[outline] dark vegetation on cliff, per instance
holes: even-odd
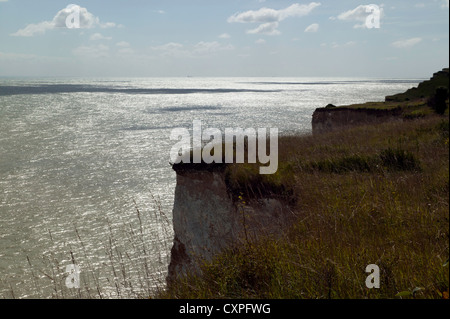
[[[412,121],[390,122],[346,127],[341,130],[310,136],[284,136],[279,140],[279,168],[275,175],[259,175],[259,165],[237,164],[214,167],[224,170],[229,193],[239,205],[258,198],[277,198],[290,204],[297,220],[278,237],[266,235],[263,228],[257,240],[242,239],[242,243],[230,248],[203,265],[201,274],[180,277],[159,294],[160,298],[280,298],[286,299],[345,298],[449,298],[449,125],[448,102],[449,70],[445,69],[434,74],[433,78],[404,93],[388,97],[382,102],[337,107],[330,105],[315,112],[338,112],[344,109],[361,110],[365,112],[384,112]],[[367,289],[364,283],[368,275],[364,269],[370,264],[379,265],[381,273],[381,289]],[[173,167],[179,172],[185,169],[205,169],[204,165],[196,166],[183,166]]]
[[[386,116],[392,115],[404,119],[413,119],[422,118],[435,113],[442,115],[445,113],[448,107],[449,89],[449,68],[444,69],[435,73],[432,78],[419,84],[418,86],[410,89],[403,93],[398,94],[386,97],[384,102],[369,102],[362,104],[358,104],[342,106],[337,107],[330,104],[323,108],[316,109],[316,113],[325,112],[338,112],[348,110],[356,110],[371,114],[371,115]]]
[[[389,98],[384,102],[346,107],[376,110],[399,110],[399,115],[415,121],[394,122],[360,126],[312,136],[284,136],[279,140],[279,169],[275,175],[259,175],[259,165],[237,164],[222,166],[230,194],[238,204],[257,198],[271,197],[283,200],[291,206],[297,220],[279,237],[268,236],[262,228],[259,239],[251,241],[243,238],[241,244],[230,248],[202,266],[202,274],[179,278],[157,297],[164,298],[281,298],[285,299],[338,298],[449,298],[449,128],[448,103],[448,69],[443,69],[417,88]],[[381,289],[367,289],[364,283],[368,275],[364,269],[370,264],[379,265],[381,273]],[[445,95],[438,91],[442,84],[446,87]],[[327,109],[340,109],[330,105]],[[440,103],[440,112],[435,106]]]
[[[450,69],[446,68],[441,71],[435,73],[431,79],[423,82],[419,84],[417,88],[413,88],[403,93],[398,94],[391,96],[386,97],[386,102],[401,102],[410,101],[427,98],[435,94],[436,88],[442,87],[449,88],[449,70]]]
[[[280,167],[275,175],[259,176],[256,165],[238,164],[226,166],[230,190],[241,202],[258,194],[279,196],[290,202],[298,220],[278,238],[265,236],[263,228],[257,241],[242,240],[242,244],[231,248],[204,265],[202,275],[183,277],[172,283],[159,297],[166,298],[395,298],[399,296],[421,298],[442,298],[448,296],[449,278],[448,264],[449,250],[449,125],[448,116],[441,117],[437,115],[400,124],[389,123],[361,127],[315,136],[294,136],[281,138],[279,147]],[[365,266],[376,263],[381,269],[381,288],[369,290],[365,286]]]

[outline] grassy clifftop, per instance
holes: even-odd
[[[434,113],[432,108],[430,108],[430,98],[436,94],[436,90],[441,87],[449,89],[449,69],[447,68],[435,73],[430,80],[425,81],[421,83],[416,87],[410,89],[405,92],[386,97],[384,102],[369,102],[361,104],[348,105],[344,106],[336,107],[331,104],[324,108],[317,111],[336,110],[340,111],[344,109],[379,112],[391,112],[395,115],[407,119],[413,119],[427,116]],[[447,106],[448,104],[448,94],[447,96]]]
[[[436,89],[440,87],[444,87],[449,88],[449,70],[450,69],[446,68],[434,74],[432,78],[419,84],[417,88],[413,88],[403,93],[398,94],[391,96],[386,97],[386,102],[400,102],[411,101],[426,98],[431,96],[435,93]]]
[[[203,266],[202,274],[178,279],[158,296],[162,298],[279,298],[287,299],[338,298],[448,298],[449,292],[449,119],[448,110],[442,115],[437,115],[428,105],[428,99],[440,85],[448,85],[448,69],[434,75],[433,79],[408,92],[388,98],[386,102],[347,106],[351,108],[370,110],[399,110],[399,115],[415,121],[390,122],[351,127],[343,130],[309,136],[287,136],[279,139],[279,169],[275,175],[259,175],[259,165],[247,164],[235,164],[223,166],[229,191],[239,205],[262,197],[275,197],[289,203],[296,221],[279,237],[267,236],[262,228],[260,238],[254,241],[243,240]],[[365,284],[368,274],[364,271],[369,264],[377,264],[381,270],[380,289],[368,289]]]
[[[448,116],[433,116],[401,124],[391,123],[352,128],[348,130],[313,136],[282,137],[280,141],[280,166],[276,175],[260,176],[256,165],[241,164],[229,165],[226,169],[231,192],[239,195],[242,202],[249,200],[258,193],[280,196],[290,202],[297,221],[286,229],[282,237],[273,238],[264,235],[264,228],[258,241],[244,241],[204,265],[202,276],[190,276],[173,283],[160,297],[167,298],[398,298],[399,292],[405,298],[442,298],[448,296],[449,278],[448,266],[449,250],[449,125]],[[370,264],[379,265],[381,272],[381,289],[367,289],[365,268]]]

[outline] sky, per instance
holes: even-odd
[[[70,2],[51,0],[0,0],[0,76],[64,77],[344,77],[393,78],[429,78],[435,72],[449,65],[449,0],[395,0],[384,3],[355,1],[317,0],[311,1],[260,0],[95,0]]]

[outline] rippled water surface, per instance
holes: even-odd
[[[146,294],[153,286],[163,284],[173,235],[170,222],[175,188],[175,175],[169,164],[169,151],[174,142],[169,140],[171,129],[178,127],[192,128],[192,120],[202,120],[205,127],[279,128],[281,134],[309,134],[311,130],[311,116],[315,108],[331,103],[338,105],[369,101],[382,101],[386,95],[402,92],[416,85],[421,80],[397,80],[278,78],[164,78],[156,79],[0,79],[0,298],[99,297],[134,297]],[[81,272],[81,290],[67,289],[65,267],[73,263],[79,265]]]

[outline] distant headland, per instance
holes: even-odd
[[[435,106],[436,96],[444,95],[443,101],[448,108],[449,68],[445,68],[440,71],[433,74],[432,78],[419,84],[418,87],[411,88],[405,92],[386,97],[384,102],[371,102],[337,107],[330,104],[323,108],[316,109],[313,115],[312,122],[312,129],[314,134],[333,131],[337,129],[360,125],[372,124],[395,121],[400,121],[421,118],[434,113],[433,107]],[[442,108],[444,112],[446,108],[444,105]],[[444,92],[443,94],[438,92]]]

